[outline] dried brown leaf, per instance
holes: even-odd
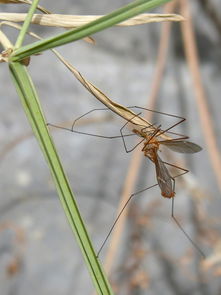
[[[44,26],[60,27],[67,28],[72,28],[81,26],[97,19],[98,19],[104,15],[72,15],[50,14],[43,15],[41,14],[34,14],[32,19],[32,23]],[[173,14],[141,14],[118,24],[116,26],[130,26],[139,25],[152,22],[173,21],[182,21],[185,19],[181,15]],[[0,13],[0,20],[3,20],[17,22],[23,22],[27,14],[23,13]]]
[[[65,65],[74,75],[83,86],[93,95],[101,102],[111,110],[126,120],[136,125],[141,125],[143,129],[143,127],[149,127],[152,125],[149,122],[129,109],[113,101],[108,97],[99,89],[90,82],[83,77],[81,73],[77,70],[65,59],[57,52],[53,50],[56,55]]]

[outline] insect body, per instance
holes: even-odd
[[[158,154],[159,149],[160,145],[160,141],[158,141],[156,137],[158,132],[162,131],[160,129],[156,129],[154,133],[152,135],[148,135],[147,133],[134,129],[133,132],[145,138],[143,146],[142,151],[146,157],[147,157],[155,164],[156,176],[159,187],[160,187],[162,196],[166,198],[171,198],[175,196],[175,183],[174,179],[170,174],[164,162],[163,162]]]
[[[140,130],[136,129],[132,129],[134,133],[143,138],[142,143],[143,141],[143,146],[142,151],[146,157],[148,157],[155,165],[156,174],[157,182],[161,190],[161,195],[166,198],[173,198],[175,195],[175,179],[170,174],[166,166],[167,165],[177,168],[184,172],[180,175],[187,173],[188,170],[172,164],[167,163],[161,160],[160,156],[158,154],[160,145],[162,144],[174,151],[181,153],[195,153],[200,151],[201,147],[194,143],[184,140],[188,137],[184,136],[177,139],[171,138],[167,140],[159,140],[160,137],[165,134],[168,129],[166,131],[161,130],[159,125],[159,127],[155,127],[155,130],[152,132],[146,132],[146,127]]]

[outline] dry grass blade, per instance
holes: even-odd
[[[6,52],[12,50],[12,46],[13,47],[11,43],[3,32],[0,29],[0,44],[3,44],[5,49],[5,50],[1,52],[0,57],[0,62],[4,62],[7,61],[7,58],[10,52]]]
[[[199,61],[193,29],[190,10],[189,4],[187,0],[181,0],[181,12],[188,20],[181,25],[183,35],[184,45],[187,60],[190,70],[192,76],[193,84],[196,96],[196,99],[199,111],[203,133],[204,133],[204,137],[207,144],[210,157],[212,165],[217,181],[220,190],[221,192],[221,160],[219,151],[217,143],[211,116],[208,109],[207,103],[207,99],[202,80],[200,72]]]
[[[41,14],[34,14],[32,21],[32,23],[44,26],[60,27],[67,28],[79,27],[97,19],[98,19],[104,15],[72,15],[50,14],[43,15]],[[181,15],[173,14],[141,14],[137,16],[118,24],[117,26],[130,26],[139,25],[152,22],[173,21],[182,21],[185,19]],[[0,13],[0,20],[3,20],[17,22],[23,22],[26,16],[26,13]]]
[[[150,131],[153,125],[145,119],[139,115],[139,116],[135,113],[122,105],[115,102],[108,97],[99,89],[90,82],[83,77],[81,73],[77,70],[64,58],[55,50],[52,50],[56,55],[74,75],[85,88],[101,102],[111,110],[126,120],[129,121],[131,125],[135,124],[137,129],[145,127],[148,127]],[[171,138],[163,134],[161,136],[166,139],[170,139]],[[155,130],[155,127],[153,127],[153,130]]]
[[[57,52],[53,51],[57,56],[65,65],[74,75],[83,86],[93,95],[101,102],[111,110],[126,120],[136,125],[141,125],[144,127],[149,127],[152,125],[148,121],[135,113],[129,109],[113,101],[108,97],[99,89],[90,82],[83,77],[79,71],[75,69],[72,65]]]

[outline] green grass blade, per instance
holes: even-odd
[[[83,38],[105,29],[143,12],[154,8],[160,5],[170,1],[171,0],[138,0],[132,2],[126,6],[119,9],[94,21],[80,27],[76,29],[70,30],[66,32],[50,38],[35,42],[31,44],[27,45],[15,50],[11,58],[11,61],[16,61],[21,60],[29,56],[34,54],[39,53],[45,50],[54,48]]]
[[[38,5],[39,0],[33,0],[33,1],[29,10],[26,18],[24,22],[21,30],[16,41],[15,48],[19,48],[21,47],[30,24],[34,13]]]
[[[82,252],[98,294],[107,295],[113,294],[108,282],[97,259],[79,211],[72,192],[66,177],[57,153],[51,137],[48,130],[40,105],[36,91],[25,66],[19,63],[10,63],[9,66],[16,88],[21,100],[24,109],[46,159],[48,163],[58,191],[62,205],[67,216],[70,224],[78,242]]]

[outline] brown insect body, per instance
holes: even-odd
[[[175,187],[175,183],[173,178],[170,174],[165,164],[161,159],[158,154],[160,143],[157,139],[156,136],[159,130],[156,130],[153,135],[149,135],[146,133],[141,131],[133,130],[134,132],[144,138],[145,138],[144,144],[142,150],[143,151],[145,156],[147,157],[155,164],[156,176],[158,184],[161,190],[161,195],[166,198],[173,198],[175,195],[175,190],[174,192]]]

